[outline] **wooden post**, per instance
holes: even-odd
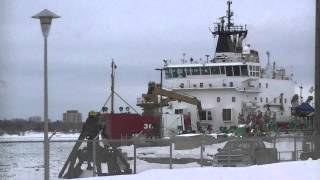
[[[136,142],[135,139],[133,143],[134,147],[134,172],[132,173],[136,174]]]
[[[315,24],[316,30],[315,28],[316,33],[315,38],[315,99],[315,109],[314,124],[314,128],[317,136],[316,139],[318,139],[320,134],[320,83],[319,85],[320,81],[320,4],[319,0],[316,0],[316,20]],[[320,144],[319,140],[315,140],[315,154],[316,158],[320,158]]]
[[[172,142],[170,138],[170,163],[169,168],[172,169]]]
[[[95,178],[96,174],[96,139],[95,137],[92,141],[93,141],[92,145],[93,144],[92,152],[93,150],[93,175]]]

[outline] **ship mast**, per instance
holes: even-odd
[[[116,66],[112,58],[111,69],[112,67],[111,80],[111,114],[115,113],[114,112],[114,92],[115,94],[114,89],[115,71],[116,67]]]
[[[229,31],[230,29],[230,28],[233,24],[231,22],[231,17],[233,16],[233,12],[231,11],[231,7],[232,1],[229,0],[227,3],[228,5],[227,16],[228,22],[227,26]]]
[[[226,2],[228,6],[227,8],[226,15],[219,18],[221,22],[215,23],[214,31],[211,33],[215,36],[213,37],[219,36],[216,48],[216,53],[225,52],[232,52],[237,53],[242,52],[242,42],[244,38],[245,38],[247,34],[247,28],[240,25],[235,26],[233,22],[232,23],[232,18],[234,14],[231,8],[232,1],[230,0]],[[225,18],[227,18],[227,22],[225,26]]]

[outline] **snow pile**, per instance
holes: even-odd
[[[141,179],[160,180],[166,179],[175,180],[197,179],[206,180],[210,180],[214,179],[223,180],[253,180],[257,179],[261,180],[280,179],[300,180],[304,179],[313,180],[320,180],[320,160],[309,160],[307,161],[287,162],[256,166],[244,167],[235,167],[219,168],[215,167],[197,168],[190,168],[167,170],[169,169],[158,169],[150,170],[134,175],[111,176],[105,177],[98,177],[84,178],[82,179],[95,180],[105,179],[112,180],[143,180]]]
[[[137,148],[137,157],[140,158],[168,158],[170,153],[170,147],[168,146],[163,146],[161,147],[141,147]],[[192,158],[199,159],[200,157],[200,151],[201,153],[200,147],[192,149],[184,150],[175,150],[174,147],[174,143],[173,145],[173,158],[178,158],[176,159],[185,158]],[[226,142],[215,144],[209,145],[205,145],[203,154],[204,158],[211,159],[213,154],[217,153],[217,149],[219,148],[223,148]],[[126,152],[129,157],[133,157],[134,156],[133,151],[133,145],[129,146],[122,146],[121,148],[123,152]]]
[[[2,136],[0,136],[0,141],[42,141],[44,137],[44,134],[41,132],[35,132],[29,131],[31,132],[27,132],[20,135],[11,135],[5,134]],[[52,138],[51,140],[77,140],[79,136],[79,133],[63,133],[57,132]],[[52,132],[49,132],[49,138],[52,134]]]

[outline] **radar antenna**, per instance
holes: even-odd
[[[230,29],[230,27],[233,26],[233,23],[231,23],[231,17],[234,15],[232,11],[231,12],[231,7],[232,1],[230,0],[228,1],[227,2],[228,6],[227,15],[228,23],[227,26],[229,31]]]

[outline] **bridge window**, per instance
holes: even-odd
[[[223,114],[223,121],[231,121],[231,109],[223,109],[222,116]]]
[[[225,74],[225,66],[220,66],[220,72],[221,74]]]
[[[238,66],[233,66],[233,70],[234,76],[240,76],[240,67]]]
[[[232,66],[226,66],[226,75],[229,76],[233,76]]]
[[[200,75],[200,68],[198,67],[191,67],[192,76],[193,75]]]
[[[248,76],[248,70],[247,65],[242,65],[241,68],[241,76]]]
[[[186,67],[185,70],[186,75],[189,75],[187,76],[191,75],[190,67]]]
[[[177,69],[178,73],[178,76],[179,78],[184,77],[186,77],[185,69],[183,68],[179,68]]]
[[[201,67],[201,74],[204,75],[209,75],[210,74],[210,70],[209,67]]]
[[[171,69],[172,68],[166,68],[165,71],[165,77],[166,79],[171,78],[172,78]]]
[[[178,78],[178,69],[176,68],[172,68],[172,77],[174,78]]]
[[[220,74],[220,71],[219,66],[213,66],[209,69],[211,69],[211,73],[212,75],[216,75]]]

